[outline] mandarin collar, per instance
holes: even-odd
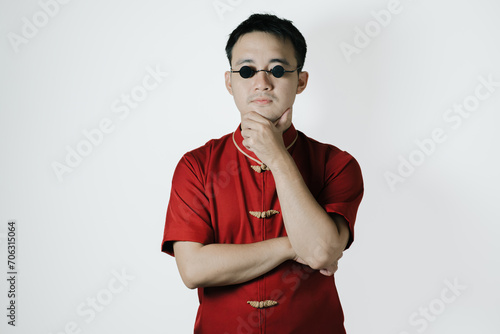
[[[241,132],[241,122],[236,129],[233,134],[233,142],[240,152],[246,155],[251,157],[255,160],[260,161],[253,151],[248,150],[242,143],[243,139]],[[298,135],[297,131],[292,123],[288,129],[283,132],[283,139],[285,147],[289,149],[293,146],[296,140]]]

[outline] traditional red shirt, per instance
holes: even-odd
[[[287,235],[283,221],[272,171],[262,169],[257,156],[243,146],[240,126],[234,133],[209,141],[203,146],[185,154],[177,165],[173,178],[170,199],[167,210],[162,250],[173,256],[173,241],[190,241],[206,244],[216,243],[243,244],[256,242]],[[245,283],[220,287],[198,288],[199,303],[194,332],[206,334],[253,333],[345,333],[343,313],[333,277],[327,277],[305,265],[292,261],[286,261],[266,274]],[[359,165],[350,154],[331,145],[320,143],[304,135],[292,126],[283,133],[284,143],[295,162],[313,196],[328,213],[336,213],[344,216],[349,225],[351,235],[347,248],[354,238],[354,226],[357,210],[363,195],[363,182]]]

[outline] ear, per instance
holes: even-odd
[[[296,94],[300,94],[306,88],[308,80],[308,72],[302,71],[304,72],[300,72],[299,75]]]
[[[230,71],[226,71],[225,74],[225,85],[228,91],[232,96],[233,94],[232,90],[231,77],[231,73]]]

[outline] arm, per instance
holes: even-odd
[[[257,277],[271,270],[283,262],[292,259],[296,256],[287,237],[282,237],[249,244],[211,244],[205,245],[196,242],[178,241],[173,244],[177,264],[181,277],[186,286],[191,289],[210,286],[219,286],[242,283]]]
[[[317,202],[310,192],[290,155],[286,152],[281,158],[270,166],[274,176],[284,222],[290,242],[298,256],[313,269],[325,269],[321,272],[326,275],[332,275],[336,270],[338,261],[348,242],[350,233],[347,222],[344,217],[337,215],[330,216]]]
[[[295,163],[283,144],[282,133],[291,125],[291,111],[287,110],[278,120],[273,123],[255,112],[248,113],[242,117],[242,134],[244,138],[243,144],[252,151],[265,163],[269,166],[274,177],[284,222],[290,242],[297,255],[296,260],[322,272],[326,275],[331,275],[336,270],[337,262],[346,246],[349,239],[349,231],[347,223],[343,217],[339,215],[330,216],[317,202],[308,189]]]

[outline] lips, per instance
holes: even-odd
[[[254,103],[260,105],[264,105],[268,104],[272,102],[272,100],[268,99],[259,98],[251,101]]]

